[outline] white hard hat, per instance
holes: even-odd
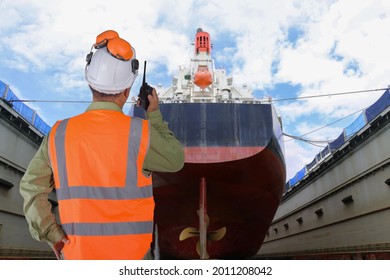
[[[92,54],[92,50],[87,57],[87,64],[85,68],[85,79],[93,89],[106,94],[117,94],[132,86],[138,74],[138,61],[134,50],[129,43],[119,37],[105,39],[93,45],[97,50]],[[108,32],[118,34],[114,31],[106,31],[99,35],[98,38],[99,39]]]

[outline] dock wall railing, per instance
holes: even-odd
[[[0,99],[5,101],[17,112],[27,121],[35,127],[41,132],[45,135],[47,135],[51,128],[37,113],[37,112],[26,105],[13,93],[12,89],[8,85],[1,81],[0,82]]]
[[[285,186],[286,191],[295,185],[300,181],[315,167],[319,164],[326,158],[339,148],[364,127],[373,120],[386,109],[390,106],[390,91],[388,88],[381,97],[374,103],[363,111],[350,125],[343,129],[341,133],[335,140],[331,142],[320,152],[316,155],[312,161],[297,172],[295,176],[288,181]]]

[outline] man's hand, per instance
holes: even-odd
[[[152,95],[148,95],[147,97],[149,101],[149,106],[147,110],[147,112],[152,112],[158,110],[159,101],[157,93],[155,89],[153,87]]]
[[[53,250],[58,260],[62,260],[63,259],[62,254],[62,250],[65,244],[69,244],[70,242],[70,240],[65,236],[62,240],[58,242],[53,245]]]

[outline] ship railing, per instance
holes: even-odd
[[[196,103],[200,102],[205,103],[228,103],[247,104],[262,104],[264,103],[260,100],[234,100],[228,99],[230,100],[223,99],[203,98],[192,98],[192,100],[182,99],[170,98],[164,99],[159,99],[159,103],[161,104],[178,103]]]

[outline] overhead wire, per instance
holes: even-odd
[[[293,140],[297,140],[300,141],[305,142],[314,146],[321,147],[326,147],[320,143],[327,144],[334,140],[315,140],[311,139],[303,138],[299,136],[296,136],[285,133],[283,133],[283,135],[291,138],[291,139],[283,141],[285,142]]]
[[[272,102],[289,101],[293,100],[310,99],[310,98],[327,97],[340,95],[355,94],[360,93],[364,93],[378,91],[383,91],[389,89],[389,87],[386,88],[381,88],[364,90],[354,91],[342,92],[326,94],[318,95],[313,95],[296,97],[286,98],[276,99],[272,99]]]
[[[335,139],[329,140],[315,140],[302,137],[317,131],[325,128],[343,120],[354,115],[359,112],[363,111],[366,108],[363,108],[335,121],[308,132],[302,135],[296,136],[289,134],[283,132],[283,135],[290,138],[290,139],[283,141],[288,142],[293,140],[297,140],[316,146],[321,147],[325,147],[318,144],[319,143],[330,143]],[[366,93],[370,92],[388,90],[389,87],[385,88],[381,88],[364,90],[343,92],[334,93],[319,95],[315,95],[295,97],[278,99],[272,99],[272,102],[288,101],[295,100],[324,97],[344,95],[351,94]],[[8,102],[31,102],[52,103],[91,103],[91,101],[79,100],[30,100],[22,99],[20,100],[9,100]],[[126,102],[126,104],[134,104],[137,102],[134,100]]]
[[[366,93],[377,91],[381,91],[389,89],[389,87],[385,88],[370,89],[355,91],[341,92],[333,93],[318,95],[311,95],[307,96],[293,97],[277,99],[272,99],[272,102],[275,102],[288,101],[305,99],[316,98],[327,97],[334,96],[351,94]],[[89,103],[92,101],[80,100],[35,100],[21,99],[19,100],[7,100],[10,102],[28,102],[55,103]],[[129,101],[125,103],[134,103],[134,101]]]
[[[30,103],[28,102],[45,103],[90,103],[93,101],[89,100],[90,101],[84,100],[31,100],[23,99],[20,99],[16,100],[8,100],[8,102],[23,102]],[[126,102],[127,104],[131,103],[135,103],[135,101],[128,101]]]
[[[304,138],[302,137],[317,131],[325,128],[343,120],[352,116],[358,113],[363,111],[366,107],[362,109],[361,109],[350,114],[334,121],[330,123],[320,127],[301,135],[297,136],[291,135],[283,132],[283,135],[292,138],[284,141],[284,142],[288,142],[294,140],[299,140],[316,146],[320,146],[312,143],[318,142],[327,143],[327,144],[335,140],[336,139],[328,140],[314,140],[306,138]]]

